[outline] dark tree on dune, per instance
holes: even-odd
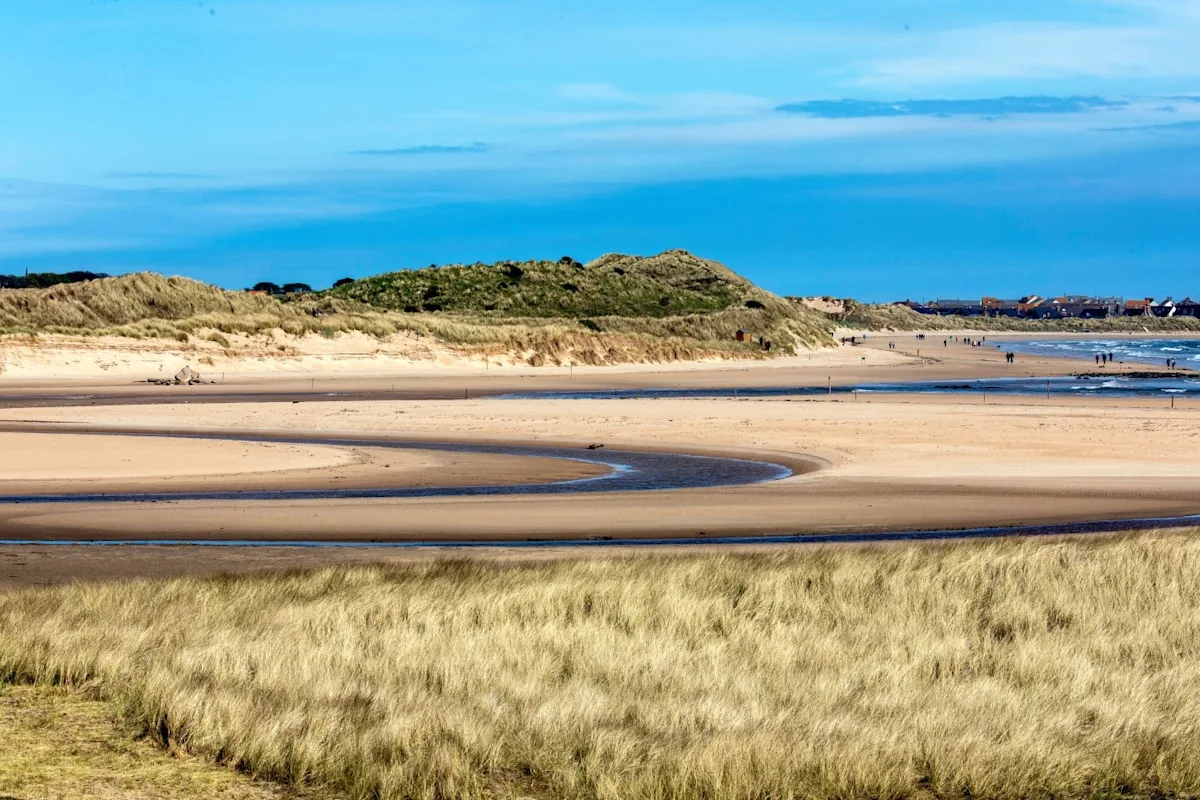
[[[56,285],[89,281],[109,277],[107,274],[84,271],[73,271],[65,273],[27,273],[23,275],[0,275],[0,288],[47,288]]]
[[[333,282],[333,288],[335,288],[354,283],[356,281],[352,278],[346,277]]]

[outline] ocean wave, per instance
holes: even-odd
[[[1142,363],[1161,367],[1169,357],[1191,363],[1200,362],[1200,339],[1150,338],[1130,340],[1103,339],[1079,340],[1039,340],[1015,341],[1010,345],[1015,351],[1033,355],[1074,357],[1088,361],[1093,360],[1096,355],[1112,353],[1115,359],[1124,363]]]

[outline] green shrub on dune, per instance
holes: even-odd
[[[484,313],[500,317],[593,317],[616,316],[660,318],[725,310],[742,306],[748,301],[762,304],[774,298],[724,266],[679,250],[647,258],[609,254],[584,265],[566,256],[558,261],[498,262],[494,264],[452,265],[394,272],[360,280],[331,290],[332,294],[365,302],[375,307],[396,310],[423,310]]]

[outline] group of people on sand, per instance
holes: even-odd
[[[1010,364],[1015,363],[1015,352],[1009,352],[1005,353],[1006,362]]]
[[[1168,369],[1177,369],[1176,359],[1172,358],[1168,358],[1166,361],[1166,365]]]
[[[1115,361],[1115,355],[1111,352],[1104,353],[1103,352],[1095,355],[1095,360],[1097,365],[1104,366],[1114,361]]]
[[[952,337],[955,342],[965,344],[974,347],[982,347],[986,341],[986,337],[977,340],[973,338],[956,336]],[[947,348],[951,337],[947,337],[942,344]],[[917,337],[923,339],[924,335]]]

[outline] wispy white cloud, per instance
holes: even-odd
[[[1124,9],[1146,15],[1153,15],[1165,18],[1183,18],[1200,19],[1200,5],[1193,0],[1080,0],[1092,5],[1112,7]]]
[[[559,87],[556,93],[560,97],[583,104],[608,105],[615,104],[632,108],[619,112],[615,119],[630,119],[643,118],[649,121],[671,119],[735,116],[769,110],[774,104],[773,99],[748,94],[716,90],[708,91],[702,90],[673,93],[637,93],[607,84],[574,84]]]
[[[1129,105],[1128,100],[1076,95],[1066,97],[1038,95],[946,100],[942,99],[929,99],[890,101],[851,99],[803,101],[783,104],[777,107],[778,111],[828,119],[882,117],[919,116],[949,117],[964,116],[996,118],[1019,114],[1073,114],[1099,110],[1122,109]]]
[[[469,145],[451,145],[439,144],[410,146],[386,149],[368,149],[351,151],[350,155],[383,157],[400,156],[445,155],[484,153],[492,149],[491,145],[485,142],[474,142]]]
[[[769,113],[780,101],[776,98],[724,91],[701,90],[673,93],[637,93],[609,84],[570,84],[555,88],[554,95],[561,102],[550,108],[517,109],[500,112],[457,111],[428,113],[413,116],[422,120],[451,125],[466,125],[509,132],[507,138],[522,139],[530,146],[545,147],[547,136],[553,137],[559,129],[644,125],[649,127],[675,122],[736,118]]]
[[[599,83],[583,83],[581,84],[570,84],[559,86],[556,90],[556,95],[561,98],[572,101],[626,104],[641,106],[647,103],[645,98],[611,84]]]
[[[1122,133],[1168,133],[1189,134],[1200,133],[1200,118],[1175,122],[1126,126],[1103,128],[1098,130],[1105,132]]]
[[[798,57],[808,58],[864,51],[902,41],[901,31],[887,33],[827,25],[768,25],[748,23],[721,25],[697,25],[677,24],[670,27],[634,27],[594,33],[598,43],[621,48],[630,52],[652,54],[655,58],[685,61],[793,61]]]
[[[1037,22],[1007,22],[945,31],[922,36],[916,45],[904,48],[904,52],[862,60],[857,66],[858,76],[851,82],[871,88],[903,88],[964,85],[1003,80],[1037,81],[1085,77],[1105,79],[1200,76],[1200,51],[1193,45],[1200,37],[1200,25],[1180,20],[1173,25],[1146,25],[1119,27],[1086,26]]]
[[[180,180],[204,180],[211,177],[203,174],[197,173],[162,171],[136,171],[134,172],[110,172],[105,177],[120,180],[169,181]]]

